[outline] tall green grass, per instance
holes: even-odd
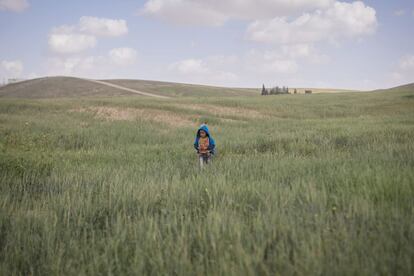
[[[182,98],[169,101],[139,98],[36,100],[0,100],[0,275],[83,275],[87,274],[138,275],[249,275],[409,275],[414,273],[414,110],[413,91],[406,92],[326,95],[292,95],[273,97]],[[194,125],[207,119],[218,146],[217,156],[207,169],[200,173],[192,146],[195,130],[192,126],[177,128],[164,124],[140,120],[126,121],[110,121],[95,117],[92,113],[72,112],[88,106],[104,106],[168,110],[184,116],[194,116]],[[177,104],[201,104],[258,110],[265,117],[251,118],[212,114],[209,110],[178,109]]]

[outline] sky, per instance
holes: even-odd
[[[335,88],[367,90],[391,87],[414,82],[414,0],[369,0],[365,1],[303,0],[125,0],[118,1],[102,0],[81,1],[23,0],[0,0],[0,82],[12,78],[28,79],[46,76],[72,76],[99,79],[140,79],[191,83],[235,87],[246,87],[277,86]]]

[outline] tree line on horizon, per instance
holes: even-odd
[[[276,86],[269,89],[266,89],[265,85],[263,83],[261,94],[262,96],[269,95],[289,94],[290,94],[289,89],[289,88],[284,86],[282,87]],[[294,88],[294,94],[298,93],[297,92],[296,88],[295,90]]]
[[[262,87],[261,94],[262,96],[271,95],[290,94],[292,94],[289,90],[289,88],[284,86],[282,87],[276,86],[272,88],[268,89],[267,90],[265,86],[264,83]],[[304,90],[305,94],[312,94],[312,90]],[[296,88],[293,89],[293,94],[299,94]]]

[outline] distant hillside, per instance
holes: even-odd
[[[114,87],[107,86],[108,83],[147,93],[172,97],[207,97],[248,96],[259,96],[261,89],[220,87],[200,85],[142,80],[125,80],[121,79],[111,80],[104,80],[106,84],[98,83],[83,79],[72,77],[46,77],[37,79],[29,80],[0,87],[0,97],[23,98],[40,98],[102,97],[125,96],[136,96],[141,97],[141,95]],[[390,92],[394,91],[405,92],[414,92],[414,83],[389,89],[377,90],[374,92]],[[352,92],[351,90],[331,89],[323,89],[307,88],[315,93],[339,93]],[[297,88],[297,93],[304,93],[304,88]],[[294,88],[289,88],[292,94]]]
[[[11,84],[1,87],[0,88],[0,97],[27,98],[60,98],[64,97],[107,96],[137,95],[136,94],[121,90],[90,82],[82,79],[71,77],[45,77]]]
[[[138,90],[161,95],[172,96],[232,96],[245,96],[260,95],[260,89],[242,88],[238,88],[218,87],[214,86],[200,85],[177,83],[156,81],[138,80],[129,80],[120,79],[116,80],[104,80],[107,82],[119,85]]]
[[[131,96],[140,96],[140,95],[126,91],[96,83],[91,82],[87,80],[73,77],[46,77],[37,79],[29,80],[0,87],[0,97],[27,98],[51,98],[74,97],[96,97],[101,96],[105,97],[130,95]],[[259,89],[228,88],[199,85],[185,84],[154,81],[136,80],[104,80],[106,82],[137,90],[144,92],[175,97],[184,96],[238,96],[259,95]]]
[[[400,86],[394,87],[395,88],[385,89],[375,90],[375,92],[414,92],[414,83],[410,83],[412,84],[408,84]]]
[[[116,80],[104,80],[107,82],[147,92],[171,96],[245,96],[260,95],[261,91],[261,87],[256,89],[254,88],[236,88],[220,87],[201,85],[177,83],[155,81],[133,80],[125,80],[120,79]],[[322,88],[324,89],[316,88],[296,88],[298,94],[304,94],[306,90],[312,90],[313,93],[333,93],[356,92],[355,90],[336,89]],[[295,88],[289,88],[290,93],[292,94]]]

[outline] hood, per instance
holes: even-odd
[[[200,137],[200,131],[203,130],[205,131],[208,137],[210,137],[210,135],[208,127],[206,124],[204,124],[200,126],[197,132],[197,137]]]

